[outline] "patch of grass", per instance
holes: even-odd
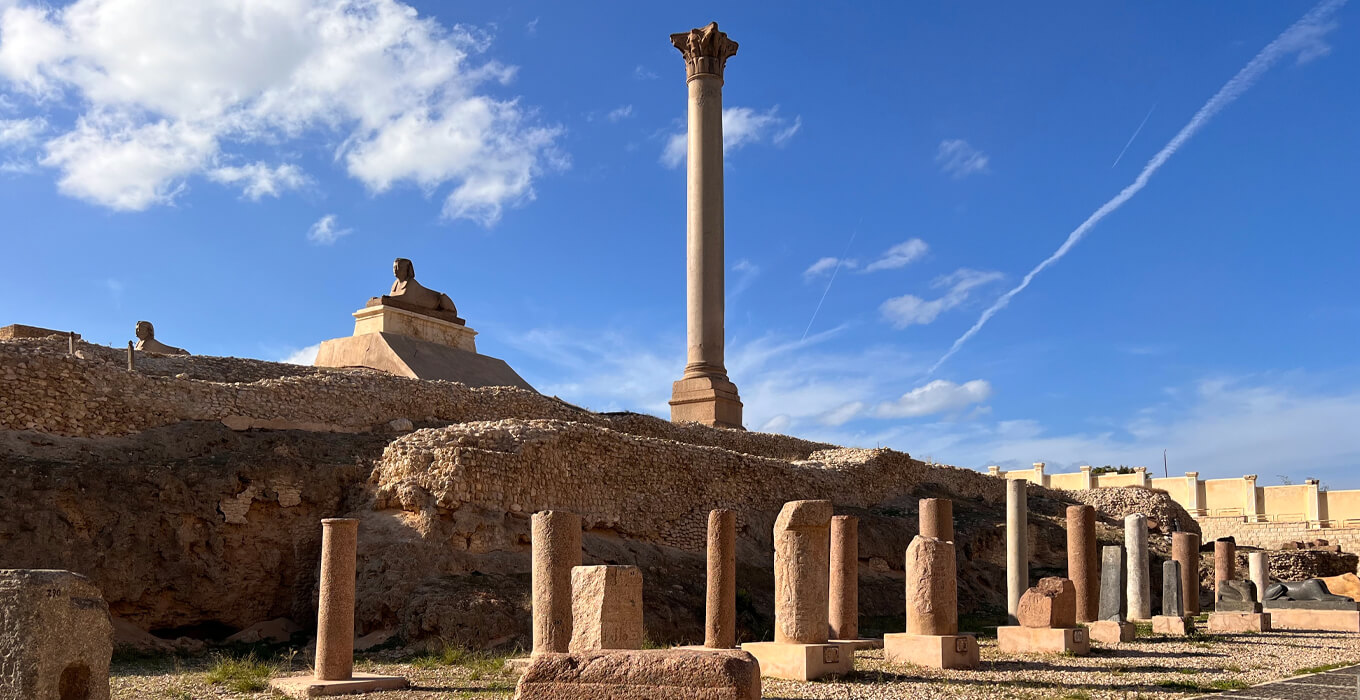
[[[1092,696],[1087,691],[1071,691],[1061,696],[1059,700],[1090,700]]]
[[[1321,673],[1352,665],[1348,663],[1336,663],[1332,664],[1301,668],[1293,671],[1291,675],[1305,675]]]
[[[237,693],[252,693],[262,691],[268,688],[268,681],[278,670],[276,664],[259,660],[252,653],[241,657],[225,656],[218,656],[206,675],[207,682],[212,685],[221,685]]]
[[[504,667],[507,659],[515,655],[514,651],[506,653],[497,653],[481,650],[473,650],[461,645],[445,643],[438,652],[418,656],[407,661],[412,666],[425,670],[448,666],[456,666],[465,669],[469,675],[469,679],[475,681],[502,678],[505,674]]]
[[[1135,625],[1136,636],[1141,637],[1145,637],[1153,635],[1152,623],[1148,622],[1137,622]]]
[[[1157,687],[1170,690],[1179,690],[1193,692],[1205,691],[1206,687],[1197,682],[1192,681],[1174,680],[1166,680],[1161,682],[1157,683]]]
[[[1192,668],[1182,668],[1176,670],[1177,673],[1185,675],[1194,675],[1200,673],[1200,669]]]
[[[1240,673],[1244,670],[1238,665],[1233,664],[1224,667],[1223,670],[1224,672],[1235,673]]]
[[[1210,683],[1210,687],[1215,690],[1239,690],[1249,688],[1250,684],[1237,679],[1224,679],[1222,680],[1216,680]]]

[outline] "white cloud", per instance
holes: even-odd
[[[309,228],[307,235],[307,240],[320,245],[332,245],[341,237],[351,234],[354,229],[346,228],[338,228],[337,223],[337,217],[333,214],[329,214],[322,217]]]
[[[293,351],[277,361],[285,363],[310,366],[313,365],[320,348],[320,343],[318,343]]]
[[[876,416],[883,418],[894,418],[915,417],[960,410],[972,404],[980,403],[990,397],[992,390],[991,386],[987,381],[978,379],[966,382],[961,385],[945,380],[934,380],[922,386],[913,389],[894,401],[881,403],[876,407]]]
[[[302,188],[311,181],[297,165],[284,163],[272,168],[262,160],[242,166],[221,166],[208,171],[207,176],[213,181],[226,184],[238,184],[242,186],[243,195],[253,201],[257,201],[265,196],[279,197],[284,191]]]
[[[937,279],[931,285],[937,288],[948,288],[940,298],[929,300],[910,294],[888,299],[879,307],[882,314],[895,328],[905,328],[911,325],[925,325],[931,323],[941,314],[963,304],[968,298],[972,290],[984,284],[1002,279],[1003,275],[998,272],[986,272],[963,268]]]
[[[919,238],[913,238],[893,246],[878,259],[869,264],[864,268],[864,272],[901,268],[923,257],[928,250],[927,244]]]
[[[866,405],[860,401],[854,401],[842,405],[823,415],[820,419],[823,424],[834,426],[839,426],[858,416]]]
[[[640,64],[635,67],[633,74],[635,79],[640,80],[654,80],[660,77],[655,72],[647,68],[646,66]]]
[[[935,160],[942,170],[956,179],[960,179],[972,174],[988,172],[988,156],[961,139],[946,139],[939,144]]]
[[[607,120],[613,123],[616,123],[631,116],[633,112],[633,106],[630,104],[621,106],[609,112],[606,116]]]
[[[823,257],[816,261],[803,272],[804,281],[809,281],[832,272],[838,267],[844,267],[848,269],[853,269],[858,263],[852,259],[843,259],[835,257]]]
[[[727,155],[749,144],[768,142],[776,146],[782,146],[801,129],[801,117],[797,117],[791,122],[778,114],[778,105],[762,112],[748,107],[732,107],[724,109],[722,117],[724,154]],[[687,154],[687,133],[682,132],[669,135],[660,160],[666,167],[675,168],[684,164]]]
[[[116,209],[135,210],[172,202],[191,178],[242,158],[251,145],[280,143],[318,134],[339,143],[334,159],[376,193],[405,182],[444,197],[444,215],[494,225],[504,207],[532,199],[534,178],[567,163],[554,149],[560,128],[540,125],[515,98],[500,99],[478,93],[486,83],[508,83],[515,69],[478,57],[491,45],[488,34],[460,25],[446,27],[396,0],[293,0],[277,3],[244,3],[234,0],[161,3],[150,0],[78,0],[60,10],[18,5],[0,14],[0,84],[29,98],[37,110],[73,102],[82,106],[74,125],[48,142],[43,164],[57,169],[61,192]],[[276,167],[272,186],[284,186]]]
[[[37,141],[39,135],[47,129],[47,123],[45,119],[40,117],[24,119],[0,119],[0,146],[26,146],[31,145]]]

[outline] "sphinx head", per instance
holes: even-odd
[[[394,262],[393,272],[396,278],[401,281],[409,281],[414,279],[414,269],[411,260],[404,258],[397,258]]]
[[[154,328],[151,322],[142,320],[144,321],[138,321],[135,326],[135,336],[140,340],[148,340],[154,338]]]

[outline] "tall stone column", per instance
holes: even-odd
[[[727,377],[724,360],[724,217],[722,95],[726,60],[737,53],[738,44],[719,31],[716,22],[702,28],[671,35],[672,44],[682,53],[686,66],[688,93],[687,207],[687,363],[682,378],[674,384],[670,404],[672,421],[694,421],[717,427],[742,428],[742,405],[735,386]]]
[[[832,502],[825,500],[788,501],[782,508],[774,527],[775,643],[820,644],[828,641],[829,550],[829,531],[832,514]]]
[[[1021,597],[1028,588],[1029,573],[1028,566],[1027,482],[1022,479],[1008,479],[1006,483],[1006,493],[1007,517],[1006,523],[1007,561],[1006,579],[1007,583],[1007,607],[1009,624],[1015,625],[1019,624],[1017,616]]]
[[[1098,620],[1100,582],[1097,571],[1097,549],[1095,533],[1095,508],[1088,505],[1068,506],[1066,511],[1067,525],[1067,544],[1068,578],[1072,580],[1076,591],[1076,618],[1078,622],[1086,623]]]
[[[942,498],[928,498],[919,500],[919,524],[918,528],[920,536],[939,539],[948,542],[954,542],[952,500]]]
[[[1256,602],[1264,602],[1263,597],[1270,578],[1269,573],[1269,555],[1265,552],[1254,552],[1248,554],[1248,570],[1250,580],[1255,584],[1257,597]]]
[[[1185,614],[1189,616],[1196,616],[1201,612],[1200,597],[1200,535],[1188,532],[1175,532],[1172,536],[1172,557],[1179,565]]]
[[[581,520],[578,515],[563,511],[540,511],[531,517],[532,653],[558,652],[563,653],[569,651],[573,633],[572,569],[581,565]]]
[[[322,543],[315,669],[314,678],[325,681],[346,680],[353,676],[354,623],[358,519],[329,518],[322,520]]]
[[[859,638],[858,625],[858,517],[842,515],[832,517],[830,528],[830,585],[828,609],[830,637],[838,640],[854,640]]]
[[[1147,519],[1144,514],[1132,514],[1125,517],[1125,545],[1128,566],[1126,582],[1127,587],[1128,617],[1133,620],[1148,620],[1152,618]]]
[[[1236,553],[1235,540],[1223,538],[1215,541],[1214,554],[1215,571],[1214,575],[1215,587],[1215,601],[1217,601],[1217,595],[1221,582],[1235,579]]]
[[[736,511],[717,508],[709,513],[707,536],[707,573],[705,639],[705,647],[727,649],[734,648],[736,644],[735,613],[736,583],[736,560],[735,545]]]

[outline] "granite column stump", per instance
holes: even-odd
[[[532,653],[558,652],[569,652],[573,633],[572,569],[581,565],[581,542],[582,524],[579,516],[571,512],[549,510],[536,513],[531,517],[531,577],[533,625],[532,630]]]
[[[875,640],[860,639],[858,627],[858,588],[859,582],[858,517],[838,514],[831,520],[830,569],[830,584],[828,614],[829,635],[832,642],[851,644],[856,649],[876,648],[882,645]]]
[[[1098,620],[1088,625],[1091,640],[1108,645],[1113,645],[1134,641],[1136,634],[1136,627],[1125,618],[1127,591],[1124,580],[1126,566],[1123,548],[1117,545],[1103,547],[1101,551],[1101,579]]]
[[[1236,557],[1236,548],[1234,539],[1220,538],[1214,542],[1214,560],[1215,570],[1214,574],[1215,588],[1215,602],[1217,603],[1222,582],[1231,580],[1235,578]]]
[[[1073,582],[1076,592],[1076,619],[1080,624],[1098,621],[1100,581],[1098,577],[1095,529],[1095,511],[1093,505],[1068,506],[1066,511],[1068,576]]]
[[[906,632],[884,635],[884,659],[896,663],[906,663],[939,669],[976,669],[979,664],[979,649],[974,635],[958,634],[956,557],[954,543],[932,537],[916,536],[908,547],[905,558],[906,586]]]
[[[1189,616],[1196,616],[1201,612],[1200,591],[1200,549],[1201,539],[1199,535],[1188,532],[1174,532],[1172,536],[1172,557],[1179,565],[1185,614]]]
[[[716,649],[731,649],[736,647],[736,602],[736,511],[716,508],[709,513],[707,535],[707,570],[706,593],[705,647]]]
[[[1125,517],[1125,546],[1128,568],[1126,581],[1127,589],[1127,616],[1132,621],[1147,621],[1152,617],[1151,600],[1147,517],[1142,514],[1132,514]]]
[[[1254,552],[1248,554],[1248,566],[1249,578],[1256,587],[1257,601],[1264,603],[1264,593],[1269,583],[1269,561],[1268,554],[1264,552]]]
[[[1179,563],[1173,559],[1163,562],[1162,613],[1153,617],[1153,633],[1174,636],[1185,636],[1193,630],[1193,623],[1185,614],[1181,584],[1182,580]]]
[[[953,513],[952,500],[941,498],[928,498],[919,500],[919,517],[918,534],[923,537],[935,538],[948,542],[954,542]]]
[[[1014,625],[1018,623],[1017,615],[1021,598],[1027,590],[1029,577],[1028,562],[1028,529],[1027,482],[1019,479],[1005,481],[1007,510],[1006,531],[1006,557],[1007,609],[1009,624]]]

